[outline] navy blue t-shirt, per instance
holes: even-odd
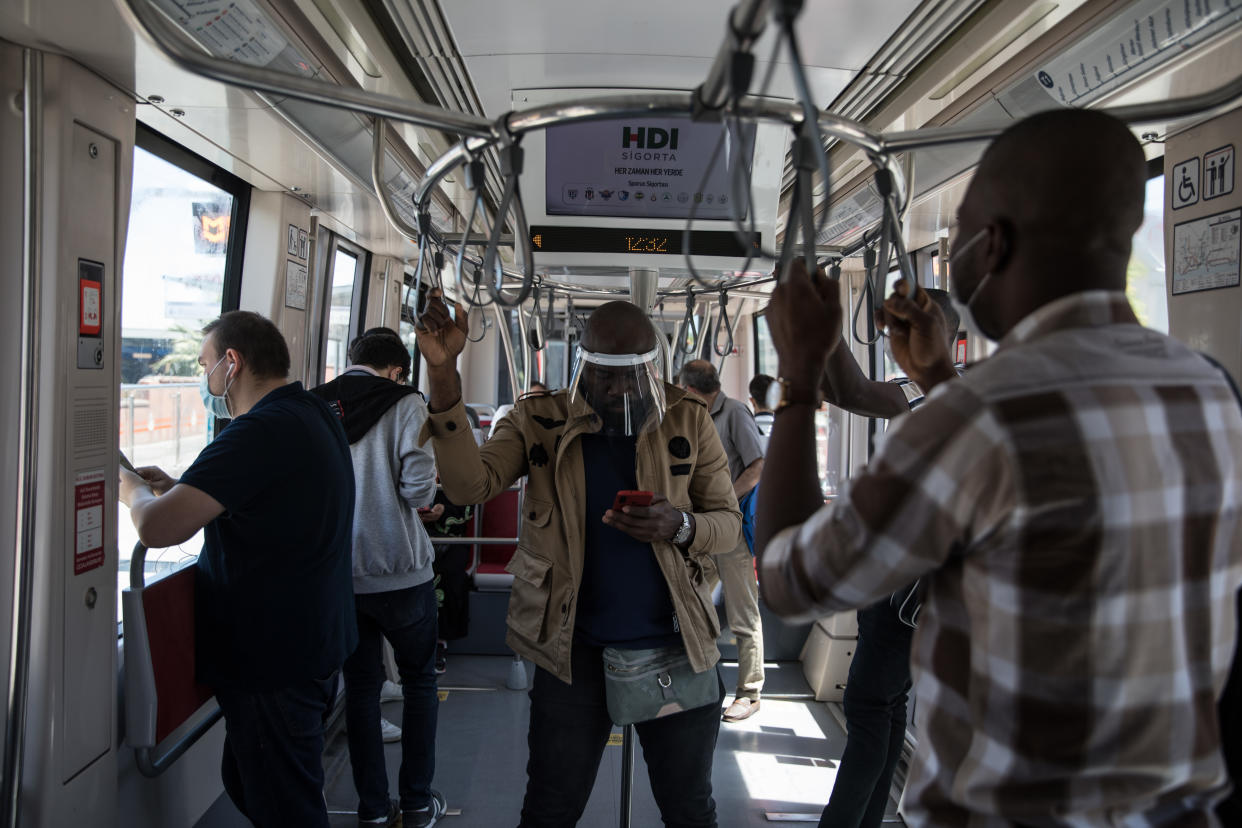
[[[668,586],[650,544],[639,542],[627,534],[602,522],[603,514],[612,507],[617,491],[636,490],[636,437],[617,437],[595,434],[581,437],[585,477],[585,553],[575,630],[580,638],[596,646],[613,646],[632,649],[671,646],[681,643]]]
[[[351,547],[354,489],[352,460],[343,429],[326,404],[294,382],[268,393],[249,411],[233,420],[202,452],[179,481],[213,496],[226,510],[205,527],[205,545],[198,562],[196,582],[196,649],[198,679],[208,685],[257,691],[275,689],[306,678],[324,678],[338,668],[358,643],[353,598]]]

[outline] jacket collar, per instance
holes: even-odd
[[[1043,305],[1018,322],[1000,341],[998,349],[1011,347],[1034,340],[1060,330],[1120,324],[1140,324],[1123,292],[1096,290],[1078,292]]]

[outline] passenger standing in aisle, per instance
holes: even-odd
[[[760,434],[761,445],[765,453],[774,421],[774,413],[766,401],[769,389],[775,378],[763,373],[754,375],[748,386],[749,402],[754,412],[755,422]]]
[[[346,436],[326,404],[287,378],[291,358],[277,326],[254,312],[233,311],[206,325],[198,362],[205,369],[200,390],[209,413],[231,421],[204,450],[178,482],[154,467],[121,472],[120,494],[144,544],[157,549],[186,542],[201,528],[206,540],[197,564],[195,616],[197,679],[213,688],[227,727],[221,768],[225,788],[238,809],[259,828],[295,825],[328,828],[323,769],[324,722],[335,694],[338,669],[357,643],[350,573],[350,542],[354,503],[353,471]]]
[[[577,824],[588,801],[613,722],[605,701],[604,648],[683,650],[694,672],[711,671],[718,689],[709,703],[636,724],[654,796],[667,826],[716,826],[711,774],[723,689],[715,672],[719,627],[708,584],[709,557],[736,547],[741,525],[726,459],[705,406],[657,377],[657,333],[641,309],[622,301],[604,304],[590,316],[571,389],[521,400],[480,450],[469,437],[455,364],[466,342],[466,313],[458,306],[455,320],[435,293],[418,325],[419,349],[428,364],[431,415],[424,433],[434,441],[445,492],[457,502],[484,503],[529,473],[519,547],[508,567],[514,576],[508,614],[508,645],[538,666],[530,696],[528,783],[521,817],[522,828],[566,828]],[[639,489],[656,494],[651,505],[611,509],[618,491]]]
[[[349,346],[350,364],[338,378],[313,390],[340,419],[350,445],[357,495],[353,528],[353,577],[359,645],[344,664],[348,744],[361,824],[398,825],[415,828],[433,825],[444,812],[443,799],[432,790],[438,703],[435,668],[438,608],[433,573],[433,548],[417,510],[432,503],[436,488],[435,460],[430,448],[419,445],[418,436],[427,418],[427,407],[416,389],[406,384],[412,359],[398,333],[387,328],[370,329]],[[401,735],[402,759],[398,777],[399,801],[390,802],[381,726],[380,695],[385,676],[382,648],[384,638],[391,644],[401,682],[403,698]]]
[[[758,587],[750,545],[742,536],[733,551],[716,556],[715,560],[723,590],[728,624],[737,641],[738,655],[738,679],[734,699],[721,716],[725,722],[737,722],[748,718],[758,711],[764,678],[763,649],[763,633],[758,601]],[[728,460],[734,492],[743,514],[762,473],[764,449],[754,417],[743,404],[730,398],[723,392],[718,374],[712,364],[704,360],[695,360],[683,365],[681,372],[682,387],[689,393],[703,400],[707,406]]]
[[[820,828],[879,828],[886,810],[895,769],[906,737],[908,694],[911,688],[910,653],[914,629],[898,615],[907,600],[918,601],[917,582],[858,610],[858,638],[845,687],[843,705],[847,727],[847,742],[828,802],[821,815]],[[917,408],[924,400],[924,391],[908,377],[888,382],[870,380],[862,371],[844,340],[830,354],[820,388],[826,401],[849,412],[863,416],[892,419]],[[947,291],[927,289],[926,293],[944,315],[946,342],[955,342],[959,318]]]
[[[912,648],[920,739],[901,808],[910,825],[1215,825],[1212,807],[1228,790],[1216,710],[1236,644],[1235,599],[1242,576],[1242,415],[1223,374],[1182,343],[1140,326],[1124,295],[1131,240],[1142,219],[1146,173],[1144,153],[1126,126],[1096,111],[1068,109],[1041,113],[1008,128],[985,152],[961,206],[952,252],[953,290],[985,335],[1000,341],[996,355],[956,378],[941,318],[926,295],[890,297],[883,307],[895,357],[929,395],[919,410],[893,424],[876,456],[841,499],[821,506],[812,451],[815,392],[841,330],[839,286],[800,267],[775,290],[767,312],[785,386],[769,451],[776,474],[765,475],[760,496],[761,582],[769,607],[785,616],[806,618],[869,604],[922,576],[928,592]]]

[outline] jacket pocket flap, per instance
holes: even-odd
[[[541,586],[546,578],[552,564],[549,560],[532,555],[520,548],[505,567],[506,571],[523,580],[536,586]]]
[[[553,511],[553,506],[550,502],[527,496],[524,501],[522,509],[524,519],[535,528],[542,528],[548,525]]]

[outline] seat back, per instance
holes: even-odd
[[[520,526],[520,510],[521,492],[519,488],[512,488],[501,493],[480,507],[480,536],[491,538],[517,538]],[[478,564],[475,573],[475,586],[481,590],[502,590],[510,588],[513,578],[505,569],[516,550],[516,544],[499,545],[479,545]]]
[[[160,743],[189,720],[213,695],[209,688],[197,682],[195,666],[195,567],[190,566],[145,587],[126,589],[123,593],[125,674],[126,738],[132,747],[152,747]]]

